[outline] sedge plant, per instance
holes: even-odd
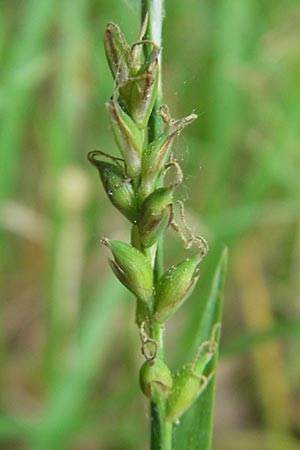
[[[136,321],[139,331],[142,353],[145,359],[139,374],[141,390],[150,399],[151,417],[151,450],[169,450],[175,447],[173,427],[207,389],[214,375],[214,369],[219,336],[219,314],[211,314],[205,325],[208,331],[208,338],[200,342],[192,360],[181,367],[176,373],[172,373],[165,360],[164,330],[167,322],[185,302],[193,292],[199,277],[199,267],[208,250],[208,246],[204,238],[194,235],[185,223],[183,205],[179,202],[182,226],[174,221],[174,192],[183,179],[182,170],[172,154],[172,144],[185,127],[193,122],[198,116],[193,113],[180,119],[172,118],[167,105],[162,103],[161,62],[161,47],[160,42],[162,15],[162,0],[142,1],[142,22],[136,41],[130,47],[118,26],[111,22],[106,26],[104,42],[107,61],[114,79],[114,89],[106,106],[116,144],[120,152],[119,158],[97,150],[91,151],[88,155],[89,160],[97,169],[109,200],[120,213],[127,218],[131,226],[131,242],[123,242],[104,237],[101,241],[111,252],[110,267],[117,278],[136,298]],[[192,254],[164,271],[163,264],[163,233],[170,227],[182,238],[187,249],[197,248]],[[213,296],[214,302],[219,304],[220,290],[216,288]],[[208,450],[209,442],[202,450]]]

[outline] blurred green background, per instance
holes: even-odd
[[[149,415],[147,402],[140,393],[137,378],[142,359],[137,329],[134,324],[134,301],[110,274],[99,238],[104,235],[117,239],[129,240],[129,225],[114,209],[105,196],[96,172],[87,162],[86,151],[98,148],[117,155],[104,106],[112,91],[113,82],[104,58],[103,34],[106,23],[111,20],[119,24],[131,44],[136,37],[140,16],[138,0],[1,0],[0,5],[0,276],[1,290],[0,387],[0,448],[4,450],[135,450],[148,448]],[[300,321],[300,237],[299,218],[300,66],[299,35],[300,5],[298,0],[167,0],[163,34],[163,75],[164,99],[176,118],[196,110],[200,117],[177,141],[173,151],[184,169],[185,181],[178,191],[178,199],[186,200],[186,213],[192,229],[208,238],[211,250],[203,264],[199,285],[192,298],[167,326],[167,360],[172,369],[183,363],[195,337],[202,299],[209,291],[215,265],[223,245],[229,246],[230,262],[225,298],[221,357],[217,380],[214,450],[295,450],[299,448],[300,422],[300,360],[299,353]],[[166,240],[167,265],[182,259],[185,252],[179,239],[170,231]]]

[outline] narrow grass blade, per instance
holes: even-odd
[[[212,187],[207,196],[207,206],[209,210],[216,210],[225,202],[227,190],[223,188],[228,182],[228,173],[235,157],[234,148],[234,142],[236,138],[236,129],[237,123],[241,123],[244,114],[243,105],[244,96],[240,86],[240,80],[242,67],[251,55],[249,51],[253,37],[251,33],[251,24],[255,18],[255,3],[247,0],[241,2],[221,0],[215,10],[215,22],[216,33],[214,33],[216,40],[214,66],[211,76],[212,81],[210,102],[211,108],[209,115],[209,135],[214,155],[215,175]]]
[[[211,441],[213,421],[214,389],[214,376],[206,389],[189,411],[184,415],[179,425],[174,432],[174,450],[180,450],[187,447],[190,450],[211,450]],[[199,326],[199,330],[197,338],[197,345],[209,338],[213,325],[221,321],[221,317],[222,301],[227,264],[227,249],[223,249],[214,277],[210,294],[207,300]],[[208,372],[209,374],[216,366],[218,355],[216,355],[209,367]]]
[[[38,55],[50,25],[56,3],[56,0],[49,0],[42,2],[38,0],[31,0],[26,6],[24,13],[24,22],[20,31],[11,47],[9,63],[6,64],[5,71],[2,82],[5,87],[5,96],[9,99],[1,121],[0,134],[0,198],[5,199],[13,189],[18,169],[18,158],[21,146],[20,143],[22,134],[27,116],[26,111],[33,99],[33,93],[36,86],[33,86],[29,83],[22,85],[16,75],[22,69],[25,64],[30,64]]]
[[[68,206],[61,201],[62,197],[67,190],[66,183],[70,167],[74,165],[76,152],[84,154],[84,146],[81,148],[81,124],[85,123],[86,115],[83,105],[87,102],[82,90],[83,82],[81,72],[88,54],[88,46],[85,47],[84,37],[87,36],[88,25],[87,18],[90,2],[86,0],[77,0],[72,2],[68,1],[61,2],[58,28],[61,39],[57,47],[57,70],[55,74],[52,113],[42,126],[40,139],[48,142],[45,147],[50,179],[52,196],[49,214],[51,218],[51,235],[49,239],[49,256],[47,272],[47,299],[48,303],[47,316],[48,331],[46,349],[44,356],[44,373],[49,385],[56,372],[60,372],[62,350],[68,353],[70,349],[70,335],[74,335],[74,327],[79,317],[75,317],[81,307],[81,276],[77,276],[77,282],[78,287],[76,296],[69,295],[69,307],[78,311],[74,315],[70,333],[70,315],[66,308],[66,293],[68,289],[67,282],[71,286],[76,278],[75,274],[78,268],[68,269],[69,265],[70,252],[63,248],[68,242],[74,250],[72,240],[77,241],[73,233],[68,232],[70,217],[67,210]],[[85,228],[82,222],[82,231],[78,237],[81,242],[77,249],[85,257]],[[81,211],[77,211],[78,223],[86,213],[87,197]],[[77,196],[73,190],[79,185],[77,181],[73,178],[74,187],[70,186],[75,199]],[[62,274],[66,271],[70,273],[69,282],[66,276]],[[80,196],[82,191],[79,187],[77,192]],[[78,256],[72,260],[80,261]]]
[[[115,278],[110,278],[100,289],[97,293],[95,300],[87,313],[80,332],[81,339],[80,350],[74,359],[69,368],[63,375],[53,386],[52,395],[49,401],[43,418],[39,426],[39,431],[37,439],[30,448],[42,450],[56,450],[64,448],[71,437],[76,433],[77,417],[81,412],[85,401],[95,379],[95,375],[99,376],[101,371],[106,349],[109,344],[109,334],[113,315],[118,305],[122,301],[123,297],[126,292],[122,286],[115,282]]]
[[[25,2],[19,2],[25,5],[23,11],[24,16],[22,25],[18,27],[11,37],[8,31],[6,40],[9,48],[8,57],[1,60],[1,92],[5,98],[0,111],[0,205],[13,195],[18,174],[21,169],[20,158],[20,153],[22,137],[29,110],[34,98],[34,94],[37,86],[33,83],[21,83],[25,67],[31,64],[36,59],[40,52],[50,26],[57,0],[32,0]],[[7,351],[5,339],[3,332],[5,322],[3,308],[1,307],[0,357],[1,361],[0,368],[0,378],[2,374],[2,369],[7,356]],[[4,239],[4,230],[0,229],[0,266],[6,264],[9,250],[9,239]],[[0,273],[1,297],[5,297],[5,271],[1,268]],[[1,1],[1,10],[6,11]],[[19,3],[17,10],[22,9]]]

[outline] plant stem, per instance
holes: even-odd
[[[157,357],[163,360],[164,358],[164,326],[154,321],[152,321],[152,339],[153,339],[157,342],[158,346],[157,351]]]
[[[151,450],[172,450],[172,423],[166,421],[166,401],[161,397],[157,403],[151,402]],[[161,46],[162,23],[163,17],[163,0],[142,0],[141,4],[142,8],[142,20],[148,12],[148,25],[145,38],[154,41],[157,45]],[[156,113],[162,102],[161,62],[161,56],[160,54],[159,67],[159,81],[157,98],[148,125],[148,141],[150,142],[157,138],[161,133],[163,129],[163,123],[161,117]],[[157,351],[157,357],[164,360],[164,326],[152,321],[151,328],[152,338],[156,341],[158,346]],[[156,253],[154,269],[154,277],[156,282],[160,278],[164,271],[163,266],[163,239],[161,238],[158,243]]]
[[[165,410],[165,404],[161,405],[153,402],[151,402],[151,418],[152,422],[151,433],[151,441],[150,450],[172,450],[172,422],[162,420],[162,416],[164,418],[165,413],[164,408]]]
[[[142,20],[143,20],[147,12],[148,14],[148,24],[145,39],[151,40],[159,46],[161,46],[162,25],[164,4],[164,0],[141,0]],[[161,94],[161,83],[159,83],[159,91]],[[161,55],[159,63],[161,65]]]

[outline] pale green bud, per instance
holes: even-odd
[[[124,285],[143,302],[150,304],[152,300],[153,280],[153,273],[152,268],[147,258],[138,250],[129,244],[119,241],[106,239],[102,239],[102,243],[108,247],[111,250],[115,260],[110,260],[110,265],[113,271],[122,284]]]
[[[141,168],[141,158],[143,146],[143,133],[137,127],[130,117],[114,99],[113,99],[105,105],[110,116],[112,127],[116,142],[122,155],[124,158],[127,168],[128,175],[132,177],[139,175]]]
[[[205,389],[207,385],[214,373],[207,376],[204,375],[205,371],[215,354],[217,342],[215,341],[216,335],[209,341],[202,343],[198,350],[192,363],[185,366],[180,369],[173,378],[173,386],[168,399],[167,412],[167,419],[170,420],[175,421],[192,405]]]
[[[148,398],[155,402],[157,401],[157,399],[162,397],[166,398],[168,395],[172,387],[172,382],[173,382],[171,373],[168,367],[164,362],[157,358],[153,361],[146,361],[142,366],[140,370],[140,385],[143,392]]]
[[[126,217],[132,222],[135,222],[137,218],[137,211],[136,196],[130,181],[124,177],[124,174],[121,168],[115,164],[97,160],[94,157],[94,152],[89,152],[89,159],[93,165],[97,168],[105,190],[111,203]]]
[[[170,156],[171,146],[175,136],[179,134],[182,129],[197,118],[197,115],[191,113],[191,115],[179,120],[174,121],[166,131],[149,145],[143,152],[142,159],[142,170],[141,168],[142,179],[140,191],[143,196],[149,195],[153,190]]]
[[[167,272],[165,272],[159,280],[155,288],[155,296],[154,317],[159,323],[163,323],[169,319],[177,310],[186,301],[193,291],[199,276],[199,270],[198,268],[202,258],[198,255],[195,255],[170,268]]]
[[[156,190],[145,199],[141,207],[140,216],[138,220],[138,224],[140,236],[140,240],[143,246],[147,248],[153,246],[161,235],[169,225],[172,219],[172,212],[173,190],[169,188],[160,188]]]

